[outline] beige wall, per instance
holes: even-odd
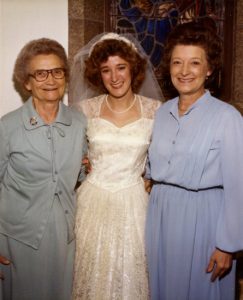
[[[23,104],[20,96],[14,89],[12,81],[12,73],[15,60],[18,53],[25,43],[33,39],[42,37],[46,37],[55,39],[63,45],[67,51],[68,47],[68,0],[0,0],[0,116],[1,116],[12,110],[17,108]]]

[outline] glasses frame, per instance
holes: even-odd
[[[66,73],[66,70],[67,69],[59,67],[61,68],[45,69],[39,69],[35,71],[34,72],[33,74],[29,73],[28,76],[32,77],[38,82],[43,82],[48,79],[50,73],[54,79],[63,79],[65,77]],[[36,77],[36,73],[41,71],[46,72],[46,77],[42,80],[38,80]],[[55,77],[54,72],[55,70],[59,70],[63,71],[63,76],[61,77]]]

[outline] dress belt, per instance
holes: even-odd
[[[196,192],[209,190],[214,189],[223,189],[223,186],[221,185],[215,186],[204,188],[195,189],[191,189],[175,184],[162,181],[156,181],[152,180],[153,185],[164,185],[176,187],[182,189],[189,191]]]

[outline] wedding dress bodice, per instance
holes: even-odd
[[[159,105],[159,101],[153,100],[138,95],[141,109],[141,117],[135,121],[128,124],[122,127],[118,127],[109,121],[100,117],[100,108],[105,98],[105,94],[101,96],[87,100],[82,101],[81,106],[88,119],[87,136],[89,147],[88,157],[91,164],[92,169],[87,178],[90,183],[113,192],[126,188],[141,182],[146,160],[147,152],[151,137],[154,114]]]

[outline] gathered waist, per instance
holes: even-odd
[[[154,186],[155,185],[165,185],[174,187],[182,189],[187,191],[196,192],[205,191],[215,189],[223,189],[223,186],[221,185],[214,186],[203,188],[193,189],[182,186],[172,183],[170,183],[162,181],[156,181],[152,180]]]

